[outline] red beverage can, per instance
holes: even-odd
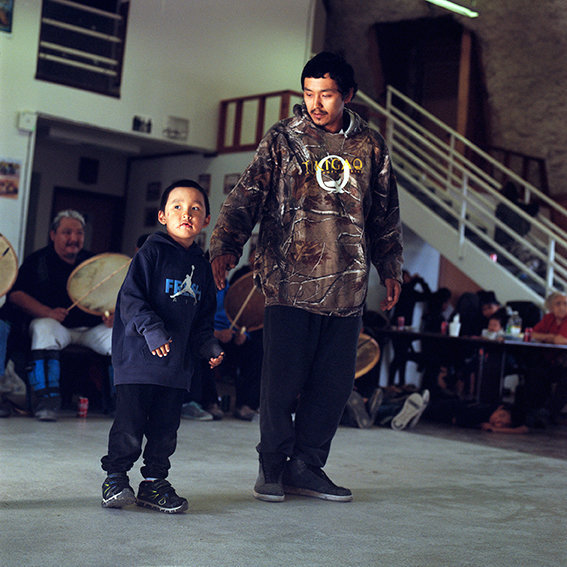
[[[446,335],[448,330],[448,322],[446,321],[442,321],[441,324],[441,334]]]
[[[400,330],[404,329],[405,325],[405,317],[403,316],[399,316],[397,319],[397,328]]]
[[[78,402],[78,409],[77,416],[80,417],[85,418],[87,417],[89,402],[88,398],[84,397],[79,397]]]
[[[524,331],[523,341],[526,342],[531,342],[532,338],[533,328],[529,327],[531,328],[526,328]]]

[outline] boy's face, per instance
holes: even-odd
[[[487,327],[488,331],[497,333],[498,332],[502,330],[502,326],[499,319],[494,318],[490,318],[492,319],[489,319]]]
[[[499,407],[492,413],[489,419],[489,423],[496,428],[505,428],[511,426],[511,416],[509,411],[501,407]]]
[[[339,132],[343,126],[343,117],[344,105],[352,100],[352,91],[343,99],[335,81],[327,74],[322,78],[305,77],[303,86],[304,100],[306,106],[309,114],[315,124],[333,133]]]
[[[208,225],[210,221],[210,215],[206,215],[206,210],[204,198],[200,191],[192,187],[176,187],[170,192],[164,211],[158,211],[158,219],[161,224],[165,226],[168,234],[177,242],[186,248],[192,245],[196,236],[200,233],[202,229]]]

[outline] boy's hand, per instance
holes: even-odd
[[[210,358],[209,360],[209,364],[211,369],[216,367],[216,366],[220,365],[223,360],[224,356],[224,352],[221,352],[219,356],[215,358]]]
[[[170,346],[169,346],[172,341],[171,342],[171,338],[168,342],[152,351],[152,355],[156,355],[159,357],[165,357],[170,351]]]

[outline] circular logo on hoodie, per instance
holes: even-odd
[[[344,193],[343,189],[349,180],[351,167],[347,160],[337,155],[328,155],[317,163],[316,172],[316,178],[318,183],[321,188],[328,192],[335,193]],[[331,173],[340,176],[336,179],[330,176]]]

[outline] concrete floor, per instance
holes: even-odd
[[[377,427],[367,431],[341,427],[335,439],[326,471],[336,482],[350,487],[355,495],[352,503],[332,503],[301,497],[288,497],[284,503],[263,503],[250,495],[257,471],[255,447],[258,436],[257,424],[228,419],[218,422],[182,422],[170,479],[180,494],[188,498],[191,506],[187,514],[170,516],[134,506],[117,511],[100,508],[100,487],[104,477],[98,461],[105,452],[110,418],[89,414],[87,420],[68,415],[53,423],[42,423],[24,416],[0,420],[0,564],[4,566],[209,566],[415,566],[542,567],[567,565],[567,475],[564,449],[550,457],[537,454],[537,447],[559,443],[565,448],[565,436],[525,435],[516,448],[509,437],[501,443],[495,435],[480,432],[452,433],[447,429],[421,423],[412,431],[399,432]],[[137,467],[130,476],[134,487],[141,481]]]

